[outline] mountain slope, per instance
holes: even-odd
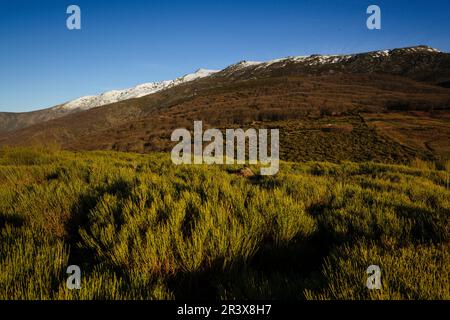
[[[203,78],[215,74],[216,70],[199,69],[194,73],[190,74],[171,80],[156,82],[142,84],[128,89],[108,91],[96,96],[89,96],[81,97],[76,99],[51,108],[31,112],[21,113],[0,113],[0,132],[4,132],[11,131],[27,127],[31,125],[62,117],[69,114],[94,108],[100,106],[134,98],[138,98],[150,94],[188,82]]]
[[[377,51],[367,53],[346,55],[318,55],[291,57],[264,62],[244,61],[230,66],[219,72],[215,70],[200,69],[195,72],[173,80],[142,84],[135,87],[122,90],[112,90],[96,96],[85,96],[48,109],[25,113],[0,113],[0,132],[17,130],[34,124],[62,117],[69,114],[90,109],[96,107],[151,94],[188,82],[208,77],[219,78],[227,78],[231,80],[302,75],[323,75],[339,73],[361,73],[368,74],[377,73],[404,76],[415,80],[427,82],[448,88],[450,84],[450,55],[426,46],[418,46],[407,48]]]
[[[436,84],[447,84],[450,79],[450,55],[433,48],[426,46],[411,47],[389,50],[384,50],[365,53],[345,55],[318,55],[291,57],[264,62],[247,61],[243,61],[227,68],[217,75],[226,74],[235,78],[246,77],[250,74],[258,77],[303,74],[318,75],[338,73],[342,72],[347,73],[378,73],[403,76],[416,80]]]
[[[66,149],[86,150],[109,149],[140,152],[171,150],[170,134],[175,128],[184,127],[191,128],[194,120],[203,120],[205,127],[212,126],[220,128],[237,126],[268,127],[281,127],[282,146],[287,146],[281,152],[286,159],[343,160],[349,157],[356,161],[376,159],[382,161],[404,161],[416,157],[429,158],[436,155],[429,140],[421,141],[416,145],[429,146],[421,149],[412,144],[391,137],[406,136],[395,134],[390,127],[389,135],[385,133],[379,119],[374,124],[361,115],[407,112],[412,116],[423,115],[440,120],[438,127],[427,128],[426,139],[439,136],[443,142],[439,144],[439,150],[446,154],[445,140],[450,140],[450,133],[447,115],[450,108],[450,89],[438,85],[450,77],[450,54],[436,51],[427,47],[418,47],[343,56],[319,56],[286,58],[267,62],[241,62],[209,76],[176,85],[149,95],[73,113],[63,117],[4,134],[0,138],[0,145],[28,145],[38,143],[56,142]],[[434,130],[439,130],[439,135],[433,134]],[[297,132],[305,132],[300,137]],[[406,128],[393,128],[400,131]]]

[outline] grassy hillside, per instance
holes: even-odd
[[[383,74],[344,74],[337,73],[322,75],[306,75],[235,79],[226,77],[222,78],[207,78],[185,84],[154,94],[135,99],[128,100],[76,113],[7,133],[0,133],[0,145],[26,146],[51,142],[60,144],[64,149],[77,150],[110,150],[134,152],[167,151],[171,134],[174,129],[182,127],[189,128],[193,126],[194,120],[202,120],[206,126],[214,127],[247,126],[256,121],[264,122],[268,125],[275,121],[300,121],[306,124],[306,128],[319,117],[345,117],[364,113],[404,112],[406,117],[410,111],[416,111],[440,113],[447,115],[450,105],[450,90],[445,88],[400,77]]]
[[[450,299],[449,272],[450,165],[417,161],[408,166],[378,164],[369,162],[332,164],[323,162],[282,163],[279,174],[273,177],[241,176],[239,166],[173,166],[167,154],[142,155],[110,152],[64,152],[48,149],[0,149],[0,299],[85,299],[242,298],[335,299]],[[380,265],[382,272],[382,291],[368,290],[365,286],[367,267],[372,264]],[[66,290],[66,267],[72,263],[82,268],[82,290]]]

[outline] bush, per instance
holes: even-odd
[[[163,299],[184,298],[271,299],[275,298],[346,299],[448,299],[448,226],[450,207],[450,194],[447,183],[448,173],[422,164],[413,167],[370,163],[282,163],[277,176],[241,176],[236,174],[243,166],[174,166],[167,154],[138,155],[129,153],[101,152],[78,153],[21,149],[1,149],[0,158],[0,299]],[[370,264],[380,264],[383,274],[383,291],[369,291],[364,285],[365,271]],[[82,290],[71,291],[65,287],[66,269],[70,263],[82,268]],[[253,173],[259,168],[251,166]]]

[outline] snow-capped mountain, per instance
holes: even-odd
[[[231,65],[220,71],[200,69],[193,73],[171,80],[142,84],[128,89],[108,91],[99,95],[82,97],[53,107],[26,113],[12,113],[0,112],[0,132],[10,132],[37,124],[71,115],[78,112],[109,104],[134,98],[138,98],[167,89],[172,89],[178,85],[203,78],[208,84],[225,83],[236,81],[262,78],[300,76],[318,76],[340,74],[386,74],[407,77],[413,80],[427,83],[446,88],[450,88],[450,54],[427,46],[416,46],[411,47],[352,54],[295,56],[265,61],[242,61]]]
[[[174,80],[170,80],[155,82],[141,84],[131,88],[120,90],[114,90],[102,93],[102,94],[94,96],[85,96],[65,103],[54,108],[56,110],[87,110],[92,108],[133,98],[137,98],[163,90],[177,85],[212,75],[219,71],[215,70],[200,69],[193,73],[185,75]]]
[[[320,55],[316,54],[307,56],[291,56],[283,58],[266,61],[250,61],[244,60],[230,66],[223,70],[225,72],[229,74],[245,69],[250,69],[257,70],[266,69],[274,65],[278,67],[282,67],[289,63],[312,67],[314,66],[338,64],[353,60],[359,57],[368,58],[385,58],[387,59],[394,55],[403,54],[426,53],[441,53],[441,51],[431,47],[421,45],[423,46],[419,46],[387,50],[382,50],[364,53],[341,55]]]
[[[103,94],[92,96],[85,96],[65,103],[53,108],[55,110],[66,111],[87,110],[96,107],[129,99],[137,98],[163,90],[183,83],[210,76],[220,71],[218,70],[199,69],[195,72],[172,80],[161,81],[141,84],[131,88],[120,90],[114,90],[102,93]],[[242,61],[232,65],[222,70],[224,74],[228,74],[248,68],[254,68],[254,70],[270,68],[273,64],[281,67],[289,63],[301,64],[307,66],[318,66],[326,64],[336,64],[348,61],[360,55],[376,58],[388,57],[400,50],[405,53],[424,52],[440,52],[433,48],[425,46],[418,46],[407,48],[375,51],[363,54],[341,55],[321,55],[299,56],[294,56],[262,62],[260,61]]]

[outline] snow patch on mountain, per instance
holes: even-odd
[[[267,68],[273,65],[279,67],[283,67],[289,63],[301,63],[307,66],[316,66],[328,64],[336,64],[348,61],[358,56],[368,56],[374,58],[386,58],[397,52],[407,53],[428,52],[439,53],[439,50],[426,46],[417,46],[413,47],[389,50],[383,50],[357,54],[337,55],[320,55],[316,54],[308,56],[292,56],[284,58],[271,60],[265,62],[251,61],[241,61],[223,70],[231,73],[248,68],[260,69]]]
[[[68,102],[57,107],[54,108],[60,110],[87,110],[96,107],[121,101],[134,98],[138,98],[147,95],[184,83],[207,77],[219,71],[217,70],[199,69],[194,73],[185,75],[174,80],[169,80],[157,82],[145,83],[131,88],[120,90],[112,90],[96,96],[84,96]]]

